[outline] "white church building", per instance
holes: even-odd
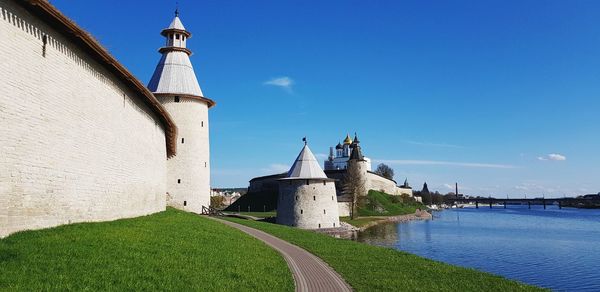
[[[351,139],[348,133],[342,143],[338,143],[335,147],[335,152],[334,147],[330,147],[328,159],[324,163],[324,168],[326,171],[331,170],[344,170],[348,168],[347,164],[353,149],[360,144],[357,134],[355,133],[354,139]],[[371,160],[367,157],[363,157],[366,162],[366,166],[368,171],[372,171],[371,164]]]

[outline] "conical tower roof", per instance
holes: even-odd
[[[174,51],[172,52],[164,52],[160,60],[148,85],[148,88],[154,93],[177,94],[185,94],[203,97],[203,94],[196,77],[194,70],[187,54],[183,52]]]
[[[361,149],[360,145],[355,145],[353,149],[352,147],[352,151],[349,160],[365,161]]]
[[[172,29],[185,30],[185,28],[182,23],[179,17],[178,18],[178,14],[177,13],[175,17],[167,29]]]
[[[288,173],[284,180],[297,179],[312,179],[329,180],[329,179],[321,168],[317,160],[310,149],[307,144],[305,144]]]
[[[186,47],[187,41],[192,35],[184,28],[176,10],[176,14],[168,28],[165,29],[160,33],[167,39],[166,46],[159,49],[162,56],[156,68],[148,85],[148,89],[154,93],[159,95],[163,94],[176,95],[185,95],[191,97],[195,97],[205,101],[209,104],[209,107],[214,105],[214,101],[205,98],[198,82],[193,68],[189,58],[191,51]]]

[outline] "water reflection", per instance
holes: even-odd
[[[563,291],[600,291],[600,283],[597,279],[596,275],[600,268],[600,210],[559,209],[550,205],[548,209],[511,206],[508,208],[455,209],[437,213],[433,221],[415,221],[407,223],[393,223],[376,226],[359,233],[356,239],[366,243],[391,247],[449,263],[475,268],[533,284]]]
[[[357,240],[363,242],[376,245],[387,246],[394,246],[398,241],[400,232],[398,232],[397,228],[402,228],[397,224],[380,224],[367,229],[361,232],[357,233]]]

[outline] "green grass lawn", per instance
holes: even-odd
[[[280,225],[233,218],[227,218],[232,221],[262,230],[302,247],[320,257],[342,275],[353,288],[358,291],[537,291],[541,289],[482,272],[450,265],[426,259],[410,254],[387,248],[379,247],[342,239],[338,239],[325,235]]]
[[[382,220],[384,219],[373,217],[362,217],[356,218],[353,220],[349,218],[351,217],[340,217],[340,221],[342,221],[350,224],[356,227],[362,227],[370,223],[370,222]]]
[[[121,291],[125,290],[234,291],[294,291],[293,279],[286,263],[278,253],[261,242],[237,230],[212,220],[189,213],[169,209],[164,212],[148,216],[109,222],[72,224],[44,230],[21,232],[0,240],[0,290],[60,290]]]
[[[357,211],[358,216],[392,216],[410,214],[414,213],[417,208],[425,209],[425,206],[418,202],[412,201],[402,202],[400,196],[394,196],[381,192],[370,190],[364,200],[360,202],[360,206]]]

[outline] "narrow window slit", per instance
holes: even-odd
[[[48,38],[46,34],[45,33],[42,37],[42,41],[43,45],[42,50],[42,56],[45,57],[46,57],[46,53],[47,47]]]

